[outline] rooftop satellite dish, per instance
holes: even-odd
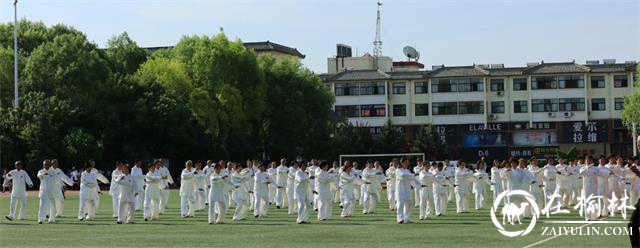
[[[419,59],[420,55],[418,51],[414,48],[410,46],[405,46],[403,49],[403,53],[407,56],[409,60],[413,59],[417,61]]]

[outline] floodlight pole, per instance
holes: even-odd
[[[14,0],[14,28],[13,32],[14,36],[14,91],[15,109],[19,108],[19,92],[18,85],[19,87],[18,78],[18,41],[17,43],[18,38],[18,34],[17,30],[18,26],[17,15],[17,0]]]

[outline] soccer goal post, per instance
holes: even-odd
[[[376,157],[380,158],[380,157],[384,158],[405,157],[421,157],[424,162],[425,160],[425,153],[397,153],[395,154],[345,154],[339,155],[339,166],[342,166],[344,159],[351,158],[372,158]]]

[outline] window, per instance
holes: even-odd
[[[556,89],[557,87],[557,82],[555,77],[549,76],[546,76],[542,77],[534,77],[532,78],[531,87],[533,89]]]
[[[336,83],[335,86],[335,95],[337,96],[341,96],[345,95],[346,91],[347,85],[346,83]]]
[[[482,79],[473,78],[471,79],[464,79],[450,80],[453,82],[458,85],[458,92],[475,92],[484,91],[483,83]]]
[[[446,80],[433,80],[431,84],[432,91],[433,93],[444,92],[455,92],[457,89],[456,81]]]
[[[361,111],[361,117],[381,117],[385,116],[385,105],[381,104],[377,104],[375,105],[361,105],[360,107]]]
[[[484,114],[484,102],[482,101],[470,101],[466,102],[459,102],[458,105],[458,113],[461,114]]]
[[[605,80],[604,76],[592,76],[591,79],[591,88],[605,88]]]
[[[618,98],[614,98],[614,109],[617,110],[622,110],[624,106],[624,99],[620,97],[616,97]]]
[[[456,115],[457,113],[457,103],[455,102],[439,102],[437,103],[433,103],[432,108],[432,114],[435,115]]]
[[[513,79],[513,90],[516,91],[522,91],[527,90],[527,79],[525,78],[517,78]]]
[[[397,104],[393,105],[393,116],[406,116],[406,105],[404,104]]]
[[[406,92],[406,83],[402,82],[398,82],[400,83],[393,83],[393,89],[392,87],[393,93],[394,94],[405,94]]]
[[[526,100],[522,101],[514,101],[514,113],[528,113],[528,101]]]
[[[594,111],[605,111],[606,109],[606,103],[605,98],[593,98],[591,101],[591,110]]]
[[[491,91],[504,91],[504,79],[491,79]]]
[[[570,75],[568,76],[559,76],[558,79],[558,84],[559,88],[563,89],[580,88],[584,88],[584,81],[583,76],[577,75]]]
[[[504,101],[494,101],[496,102],[491,102],[491,113],[497,114],[498,113],[505,113],[505,105]]]
[[[415,85],[415,94],[423,94],[428,93],[428,83],[424,81],[422,82],[416,82]]]
[[[429,113],[428,104],[415,104],[415,115],[418,116],[427,116]]]
[[[385,89],[384,82],[368,82],[366,83],[360,83],[360,95],[381,95],[385,94]]]
[[[614,86],[615,88],[619,88],[628,87],[627,75],[615,75],[614,78]]]
[[[533,99],[532,102],[532,112],[557,112],[558,110],[558,99]]]
[[[585,102],[584,98],[563,98],[559,99],[559,107],[560,111],[584,111],[585,109]]]
[[[338,116],[343,118],[358,117],[360,116],[359,106],[357,105],[343,105],[341,106],[335,106],[335,112]]]

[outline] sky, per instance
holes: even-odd
[[[421,1],[399,0],[383,0],[381,33],[383,55],[392,57],[397,61],[406,60],[401,49],[407,45],[415,47],[421,54],[420,62],[430,69],[432,65],[463,65],[503,63],[507,66],[524,66],[528,62],[550,62],[573,61],[584,64],[586,60],[615,58],[619,62],[629,60],[640,60],[640,0],[425,0]],[[375,34],[376,0],[119,0],[19,0],[18,17],[42,21],[47,25],[63,23],[86,33],[90,40],[102,48],[112,36],[126,31],[140,46],[167,46],[176,44],[183,35],[216,35],[222,27],[227,37],[244,41],[271,41],[296,48],[307,56],[302,63],[316,73],[327,72],[327,58],[335,56],[337,43],[349,44],[359,56],[372,51]],[[4,0],[0,4],[0,22],[13,22],[13,1]]]

